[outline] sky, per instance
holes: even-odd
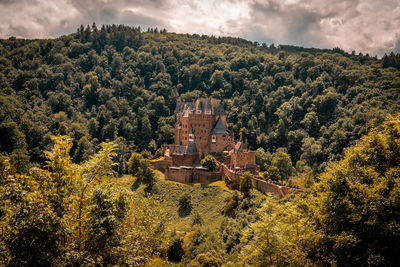
[[[75,32],[80,25],[91,25],[94,21],[99,27],[103,24],[123,24],[133,26],[165,28],[168,32],[187,33],[194,33],[221,36],[235,36],[262,43],[287,44],[307,47],[326,48],[340,47],[346,51],[381,56],[392,51],[400,54],[400,0],[247,0],[223,0],[217,1],[203,0],[54,0],[0,0],[0,38],[7,38],[11,36],[27,38],[52,38]]]

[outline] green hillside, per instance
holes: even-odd
[[[139,28],[117,25],[93,26],[58,38],[30,40],[12,38],[0,40],[0,266],[331,266],[397,266],[399,261],[400,238],[400,84],[399,55],[392,54],[381,59],[346,53],[340,49],[318,49],[289,46],[266,46],[238,38],[169,33],[165,30],[150,29],[145,33]],[[252,190],[244,178],[239,183],[243,193],[227,189],[223,181],[207,184],[184,184],[165,180],[164,175],[152,168],[149,159],[161,156],[162,147],[173,142],[176,102],[192,100],[204,96],[223,99],[229,131],[248,139],[249,148],[256,151],[256,162],[265,177],[295,184],[305,189],[303,193],[289,194],[281,199]]]
[[[222,213],[224,205],[225,198],[231,195],[231,191],[228,189],[220,182],[209,184],[184,184],[164,179],[164,174],[157,172],[157,180],[155,184],[157,198],[160,202],[161,206],[167,213],[166,222],[167,228],[169,232],[177,231],[182,232],[191,231],[194,214],[197,212],[200,216],[202,218],[203,224],[212,229],[218,229],[224,217]],[[183,193],[187,193],[191,195],[192,212],[187,216],[180,216],[178,211],[179,207],[179,198]],[[135,190],[137,192],[143,192],[143,186],[142,186]]]
[[[237,137],[241,134],[248,139],[250,149],[262,148],[268,153],[274,153],[281,147],[290,155],[293,166],[309,166],[318,173],[326,166],[327,161],[341,158],[343,149],[353,143],[375,126],[379,126],[387,114],[395,114],[399,109],[400,72],[379,59],[367,56],[348,54],[339,49],[328,50],[308,49],[290,46],[276,47],[261,45],[237,38],[205,36],[169,33],[164,30],[143,32],[139,29],[120,25],[108,25],[100,28],[94,27],[80,28],[76,33],[54,39],[42,40],[27,40],[11,38],[0,42],[0,150],[10,155],[13,162],[18,162],[18,168],[24,170],[29,162],[43,164],[44,158],[42,151],[51,145],[50,135],[64,134],[72,137],[74,144],[70,152],[75,163],[84,162],[102,140],[117,140],[119,147],[119,174],[126,173],[125,164],[132,151],[144,152],[148,157],[159,154],[161,146],[172,142],[175,104],[177,100],[188,100],[205,95],[221,98],[225,103],[229,128]],[[268,163],[262,169],[268,170]]]

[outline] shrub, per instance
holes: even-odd
[[[202,159],[200,163],[201,163],[202,166],[206,167],[211,171],[213,171],[217,169],[218,168],[218,164],[215,158],[211,155],[207,155],[206,157]]]
[[[179,199],[179,212],[180,216],[186,216],[190,214],[192,208],[191,201],[191,195],[188,193],[186,192],[182,194]]]
[[[244,192],[244,196],[247,197],[249,196],[250,191],[252,187],[252,174],[249,172],[245,172],[240,176],[240,180],[239,189],[243,194]]]

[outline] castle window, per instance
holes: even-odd
[[[185,137],[185,140],[187,140],[187,137]]]
[[[212,135],[212,143],[215,143],[216,141],[216,135]]]

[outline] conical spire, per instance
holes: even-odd
[[[228,133],[225,128],[221,119],[218,119],[214,128],[211,133],[212,134],[228,134]]]

